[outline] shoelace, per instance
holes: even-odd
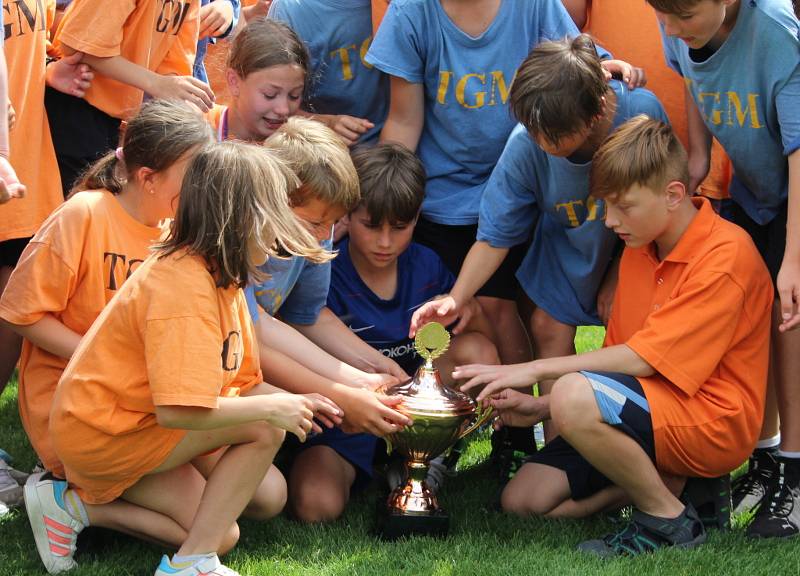
[[[751,495],[758,495],[759,491],[763,491],[769,483],[773,476],[773,472],[769,468],[756,465],[753,470],[747,472],[743,477],[742,481],[736,483],[733,492],[733,499],[736,500],[742,499],[746,496]]]
[[[771,515],[779,517],[788,517],[792,512],[796,495],[795,492],[800,492],[797,488],[793,488],[785,482],[785,475],[784,464],[780,463],[780,475],[777,480],[778,484],[778,490],[774,491],[769,502],[769,508]]]

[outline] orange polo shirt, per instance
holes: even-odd
[[[66,476],[85,502],[100,504],[113,500],[163,462],[186,434],[185,430],[163,428],[156,422],[155,407],[168,405],[217,408],[219,396],[236,396],[262,381],[252,324],[242,289],[217,287],[204,259],[181,251],[168,257],[150,256],[120,289],[83,338],[63,374],[56,391],[50,416],[51,439],[57,454],[65,466]]]
[[[768,367],[770,318],[774,290],[767,269],[747,233],[716,215],[707,200],[698,198],[693,200],[699,211],[670,254],[659,263],[653,245],[623,250],[619,278],[605,345],[627,344],[657,371],[656,376],[639,378],[651,409],[657,467],[664,472],[682,476],[713,477],[728,473],[742,463],[754,448],[762,424]]]

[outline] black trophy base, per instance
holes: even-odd
[[[445,537],[449,530],[449,517],[447,513],[441,510],[428,514],[402,514],[387,510],[384,505],[377,518],[377,534],[382,540],[393,541],[403,537],[420,536]]]

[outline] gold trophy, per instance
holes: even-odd
[[[449,518],[439,505],[436,497],[428,488],[425,481],[430,461],[443,453],[455,443],[488,420],[491,410],[481,411],[476,402],[467,395],[443,384],[432,362],[447,350],[451,336],[441,324],[433,322],[422,327],[415,336],[415,349],[426,362],[416,372],[412,379],[384,389],[383,393],[404,397],[398,410],[412,419],[414,424],[386,437],[388,444],[406,457],[407,481],[393,490],[389,496],[386,510],[379,519],[379,532],[382,537],[390,540],[413,534],[445,535],[449,527]]]

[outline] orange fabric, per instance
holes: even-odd
[[[223,141],[222,127],[221,124],[225,113],[228,107],[215,104],[209,111],[204,114],[204,117],[211,127],[213,128],[217,141]]]
[[[218,289],[203,259],[180,252],[165,258],[150,257],[122,287],[87,333],[64,372],[53,400],[50,430],[56,452],[64,464],[67,478],[87,503],[103,503],[111,501],[164,461],[184,436],[185,431],[160,427],[156,422],[155,405],[172,405],[217,408],[219,398],[237,387],[243,393],[262,381],[252,326],[243,292],[239,288]]]
[[[756,444],[763,418],[769,351],[770,316],[773,294],[771,279],[761,258],[745,231],[715,214],[708,200],[697,198],[692,201],[700,210],[670,254],[658,263],[652,246],[624,250],[613,307],[605,345],[627,344],[658,372],[653,377],[639,378],[650,406],[654,433],[656,461],[659,470],[676,475],[713,477],[728,473],[744,462]]]
[[[148,257],[150,244],[159,237],[159,228],[145,226],[130,216],[111,193],[104,191],[88,191],[77,194],[55,211],[46,221],[23,253],[0,301],[0,318],[17,325],[30,325],[40,320],[46,313],[50,313],[67,327],[81,335],[86,333],[93,322],[126,279]],[[25,339],[19,366],[19,389],[18,398],[21,420],[33,447],[47,469],[63,477],[63,470],[50,441],[48,429],[50,408],[58,381],[68,360],[46,352]]]
[[[647,87],[654,92],[663,105],[673,127],[684,145],[688,147],[688,135],[684,96],[685,92],[684,81],[678,74],[667,66],[663,51],[660,32],[654,10],[643,0],[588,0],[587,22],[584,31],[589,33],[617,58],[643,68],[648,78]],[[700,186],[702,195],[718,199],[729,197],[728,190],[730,182],[730,162],[721,146],[717,144],[712,149],[711,169],[707,178]]]
[[[373,35],[377,32],[379,26],[388,8],[389,2],[392,0],[372,0],[372,13]]]
[[[0,206],[0,242],[8,240],[33,236],[43,221],[63,200],[60,178],[44,105],[45,67],[48,45],[48,32],[55,13],[55,0],[3,0],[5,35],[4,49],[8,67],[8,97],[16,111],[17,123],[9,135],[10,161],[22,183],[27,186],[26,197]]]
[[[98,57],[121,56],[138,65],[160,74],[191,76],[199,34],[199,0],[75,0],[68,8],[60,24],[54,41],[56,49],[63,51],[62,45]],[[93,106],[114,117],[124,119],[132,115],[142,103],[143,91],[96,73],[91,87],[84,98]]]
[[[208,43],[206,55],[204,62],[209,83],[215,96],[215,103],[221,105],[231,105],[232,99],[226,77],[227,62],[231,40],[226,38],[213,43]]]

